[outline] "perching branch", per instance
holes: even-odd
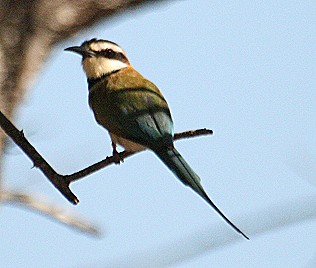
[[[77,172],[70,175],[64,175],[64,179],[69,183],[78,180],[99,170],[105,167],[114,163],[116,163],[116,158],[115,160],[113,156],[109,156],[105,158],[105,159],[90,166]],[[204,129],[192,130],[175,134],[174,139],[177,140],[187,138],[204,135],[212,135],[214,131],[205,128]],[[136,153],[124,151],[119,153],[119,156],[122,160]]]
[[[0,125],[6,133],[24,152],[32,161],[35,167],[39,168],[43,173],[68,201],[74,204],[78,204],[79,200],[72,192],[69,187],[70,183],[80,179],[116,162],[113,156],[110,156],[105,159],[86,168],[70,175],[61,175],[56,172],[51,166],[39,153],[28,141],[24,136],[23,131],[19,131],[0,110]],[[208,129],[198,129],[175,134],[175,140],[180,139],[189,138],[202,135],[209,135],[213,134],[213,131]],[[136,153],[124,151],[118,154],[122,160]]]
[[[174,138],[176,140],[187,138],[196,137],[194,136],[208,135],[212,135],[213,133],[213,131],[209,129],[204,128],[202,129],[192,130],[179,133],[175,133]]]

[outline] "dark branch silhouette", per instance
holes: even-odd
[[[116,162],[116,157],[110,156],[101,161],[81,170],[70,175],[62,175],[57,173],[51,166],[38,152],[28,141],[25,137],[23,131],[19,131],[4,114],[0,110],[0,125],[6,133],[24,152],[33,162],[34,167],[39,168],[43,173],[68,201],[74,204],[78,204],[79,200],[72,192],[69,187],[70,183],[74,181],[78,180]],[[175,134],[174,140],[187,138],[204,135],[209,135],[213,134],[213,131],[208,129],[200,129],[196,130],[192,130]],[[136,153],[133,152],[124,151],[119,153],[119,156],[122,160]]]

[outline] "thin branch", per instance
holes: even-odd
[[[116,163],[115,161],[116,159],[112,156],[108,156],[103,160],[88,167],[70,175],[64,175],[64,177],[67,183],[70,183],[74,181],[78,180],[99,170],[103,168],[112,164]],[[205,128],[204,129],[200,129],[187,131],[179,133],[174,134],[174,139],[176,140],[188,138],[205,135],[212,135],[214,131]],[[127,157],[131,156],[136,153],[124,151],[119,153],[119,156],[122,160],[127,158]]]
[[[213,131],[209,129],[204,128],[202,129],[192,130],[179,133],[177,133],[174,135],[174,139],[177,140],[187,138],[198,136],[207,135],[212,135],[213,133]]]
[[[69,187],[70,183],[80,179],[116,162],[114,157],[110,156],[105,159],[86,168],[70,175],[61,175],[56,172],[51,166],[39,153],[28,141],[24,136],[23,131],[19,131],[0,110],[0,125],[6,133],[24,152],[33,162],[34,166],[40,169],[43,173],[68,201],[74,204],[78,204],[79,200],[72,192]],[[193,130],[175,134],[175,139],[181,139],[194,137],[204,135],[208,135],[213,134],[212,130],[207,129],[203,129]],[[118,154],[122,160],[136,153],[128,152],[124,151]]]
[[[100,232],[98,228],[90,223],[86,220],[70,213],[66,211],[62,208],[57,207],[43,200],[27,194],[19,192],[6,190],[0,193],[0,203],[4,204],[15,205],[20,206],[24,208],[30,209],[35,212],[43,214],[49,217],[54,220],[74,229],[81,232],[91,235],[96,236],[100,236]]]
[[[109,156],[105,158],[105,159],[98,162],[79,171],[69,175],[65,175],[63,176],[66,182],[70,184],[70,183],[83,178],[84,177],[89,175],[107,166],[114,164],[116,164],[116,160],[113,156]],[[131,156],[137,152],[130,152],[124,151],[119,153],[119,157],[123,160],[130,156]]]

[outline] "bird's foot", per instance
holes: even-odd
[[[119,164],[124,162],[124,160],[116,150],[113,150],[113,154],[112,156],[115,164]]]
[[[120,155],[118,151],[116,149],[116,142],[115,144],[112,140],[112,145],[113,151],[112,156],[115,164],[120,164],[122,162],[123,164],[124,160]]]

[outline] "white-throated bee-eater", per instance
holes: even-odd
[[[248,239],[248,237],[227,218],[211,200],[203,189],[198,176],[174,147],[174,141],[173,122],[167,102],[158,88],[150,81],[145,78],[133,68],[122,48],[115,43],[110,41],[98,39],[91,39],[91,40],[83,42],[81,46],[75,46],[67,48],[64,50],[75,52],[81,55],[83,68],[88,78],[89,96],[89,104],[93,111],[96,121],[101,125],[107,129],[111,137],[113,149],[113,155],[118,156],[116,149],[116,145],[118,144],[124,147],[126,151],[134,152],[146,149],[151,149],[181,181],[181,182],[190,187],[198,194],[214,209],[219,213],[224,220],[238,232]]]

